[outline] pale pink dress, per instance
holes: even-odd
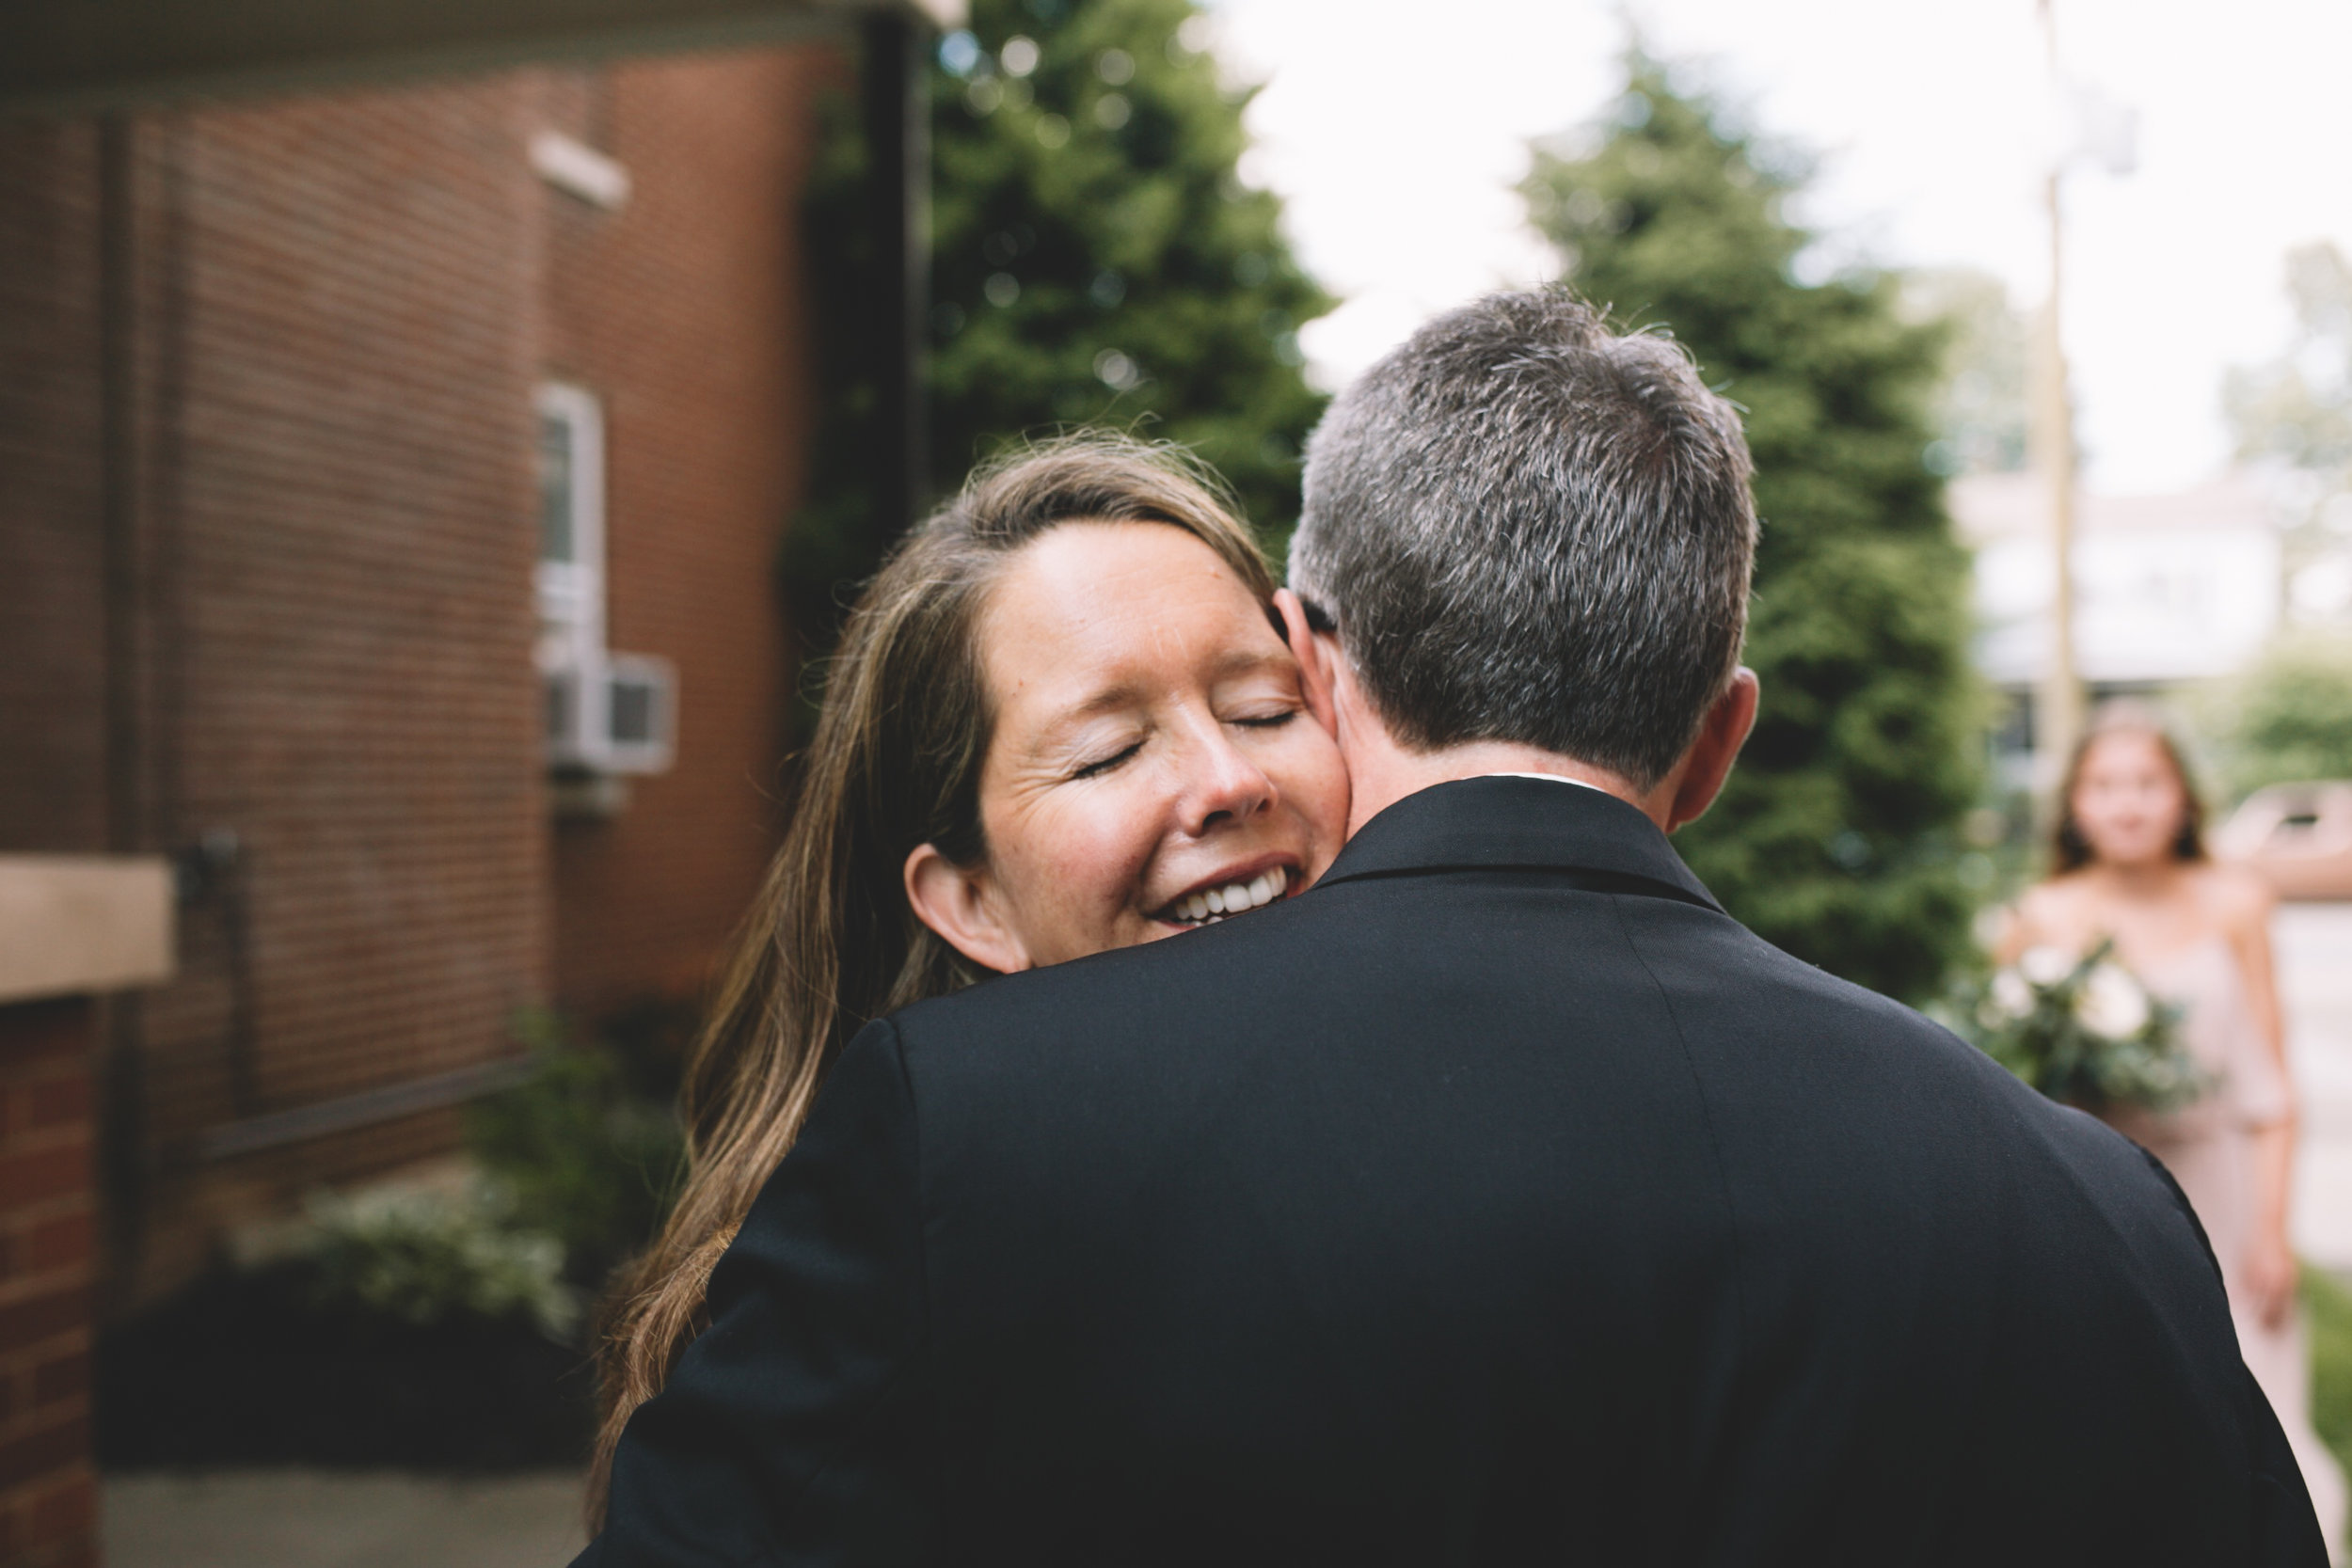
[[[2249,1241],[2258,1221],[2257,1172],[2252,1133],[2288,1115],[2291,1094],[2248,1006],[2240,964],[2226,941],[2217,936],[2197,943],[2143,978],[2153,991],[2183,1007],[2183,1040],[2199,1063],[2217,1081],[2216,1087],[2182,1110],[2160,1115],[2129,1108],[2113,1111],[2108,1120],[2165,1162],[2195,1210],[2220,1264],[2244,1359],[2266,1396],[2299,1462],[2332,1555],[2340,1555],[2346,1508],[2345,1476],[2312,1426],[2309,1410],[2310,1367],[2300,1309],[2294,1309],[2277,1329],[2265,1325],[2249,1304],[2241,1277]]]

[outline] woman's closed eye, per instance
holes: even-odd
[[[1211,698],[1212,708],[1225,724],[1252,729],[1277,729],[1305,711],[1304,697],[1296,680],[1294,670],[1279,673],[1262,669],[1251,672],[1246,678],[1234,680]]]
[[[1114,752],[1081,764],[1068,775],[1073,781],[1095,778],[1111,771],[1137,754],[1142,747],[1142,740],[1136,740]]]
[[[1067,776],[1073,783],[1104,776],[1138,755],[1145,742],[1139,738],[1083,762],[1073,768]],[[1227,722],[1245,728],[1265,730],[1278,728],[1296,718],[1303,709],[1287,705],[1278,708],[1233,715]]]

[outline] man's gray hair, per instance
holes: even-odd
[[[1335,399],[1307,450],[1303,515],[1290,551],[1290,581],[1315,614],[1329,617],[1359,681],[1397,742],[1422,752],[1482,739],[1521,743],[1607,769],[1647,790],[1671,772],[1736,669],[1744,631],[1756,536],[1748,452],[1735,410],[1705,387],[1686,352],[1662,335],[1613,335],[1593,309],[1564,290],[1497,293],[1428,323]]]

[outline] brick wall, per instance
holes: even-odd
[[[139,599],[143,844],[168,851],[224,832],[242,848],[238,895],[205,898],[184,911],[181,979],[146,999],[136,1037],[145,1060],[143,1269],[123,1293],[136,1296],[198,1266],[220,1226],[282,1205],[303,1187],[378,1171],[453,1146],[450,1112],[228,1162],[195,1161],[191,1140],[224,1122],[432,1073],[504,1053],[512,1010],[547,993],[549,843],[531,641],[532,387],[546,230],[544,193],[524,161],[537,79],[512,74],[444,86],[140,118],[134,131]],[[87,850],[103,843],[108,804],[99,434],[98,136],[90,124],[25,122],[0,134],[0,848]]]
[[[140,848],[172,851],[233,834],[235,867],[181,911],[179,977],[124,1014],[145,1079],[131,1121],[144,1189],[110,1217],[136,1268],[105,1283],[117,1308],[153,1295],[199,1267],[226,1226],[284,1210],[306,1187],[363,1178],[456,1147],[458,1114],[449,1108],[225,1160],[198,1157],[198,1136],[230,1122],[430,1075],[503,1053],[514,1009],[553,994],[587,1012],[700,982],[750,898],[774,840],[773,791],[789,670],[772,562],[801,486],[810,403],[797,216],[821,84],[841,74],[830,52],[807,48],[744,52],[147,115],[134,122],[139,746]],[[107,817],[96,128],[24,121],[0,127],[0,847],[51,851],[104,847]],[[542,755],[532,582],[536,536],[532,388],[548,375],[584,383],[606,400],[611,644],[674,659],[681,673],[677,762],[609,820],[554,823]],[[551,126],[609,150],[635,179],[630,203],[607,214],[541,183],[526,158],[530,135]]]
[[[0,850],[74,852],[104,848],[103,621],[102,609],[97,246],[98,135],[89,123],[0,122]]]
[[[819,93],[842,74],[835,55],[807,48],[640,62],[547,80],[548,122],[611,153],[630,172],[632,198],[612,214],[549,191],[549,266],[543,362],[548,372],[599,392],[608,419],[609,638],[615,650],[667,656],[680,670],[679,737],[671,772],[633,782],[629,805],[607,820],[565,820],[556,845],[556,976],[563,1000],[590,1013],[652,992],[690,992],[706,977],[756,886],[775,840],[774,795],[790,671],[773,570],[782,531],[802,492],[813,392],[798,241],[800,196],[814,144]]]
[[[184,1275],[223,1223],[283,1204],[304,1185],[351,1179],[451,1147],[449,1112],[223,1162],[190,1164],[189,1141],[205,1128],[445,1070],[505,1053],[512,1010],[545,993],[547,856],[532,628],[531,341],[544,239],[538,188],[524,164],[531,81],[509,75],[402,91],[336,95],[174,117],[150,127],[143,151],[151,467],[148,516],[161,578],[154,712],[159,834],[172,846],[232,832],[241,850],[236,883],[185,911],[182,979],[146,1004],[147,1140],[161,1171],[147,1202],[147,1265],[159,1280]]]
[[[96,1562],[95,1493],[88,1455],[90,1323],[94,1219],[90,1062],[94,1004],[78,1000],[0,1005],[0,1560],[17,1568],[62,1568]]]

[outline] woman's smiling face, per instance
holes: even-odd
[[[977,626],[983,677],[994,711],[978,800],[987,853],[979,865],[953,867],[927,845],[909,857],[906,887],[919,916],[968,957],[997,971],[1026,969],[1163,937],[1303,891],[1339,853],[1348,814],[1348,781],[1335,742],[1309,710],[1298,666],[1248,587],[1208,546],[1182,529],[1155,523],[1074,522],[1057,526],[1014,553],[990,594]]]
[[[2083,752],[2069,804],[2078,830],[2097,859],[2113,865],[2137,866],[2169,860],[2181,832],[2188,802],[2186,789],[2161,738],[2131,729],[2098,735]]]

